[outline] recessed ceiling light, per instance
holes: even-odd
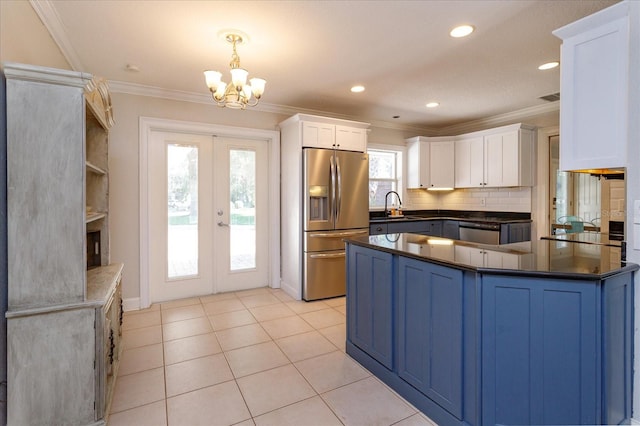
[[[537,68],[540,70],[547,70],[555,68],[559,66],[559,62],[555,61],[553,61],[541,65]]]
[[[473,26],[466,24],[465,25],[461,25],[454,28],[450,31],[450,36],[456,38],[464,37],[467,36],[472,33],[475,29]]]
[[[439,104],[438,102],[430,102],[426,104],[426,107],[430,108],[434,108],[440,105]]]
[[[365,87],[361,85],[355,85],[357,86],[353,86],[350,90],[354,93],[359,93],[364,91],[365,89]]]

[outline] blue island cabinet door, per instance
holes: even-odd
[[[598,282],[544,279],[522,277],[482,275],[482,409],[483,425],[507,424],[512,425],[557,425],[600,424],[601,404],[597,396],[600,383],[598,340]]]
[[[459,270],[403,257],[399,257],[398,265],[399,269],[398,292],[398,372],[400,377],[457,418],[462,420],[463,368],[463,272]]]
[[[393,258],[391,254],[358,246],[347,244],[347,311],[347,339],[374,358],[388,369],[393,369]]]

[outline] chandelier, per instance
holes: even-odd
[[[227,33],[224,38],[233,45],[233,51],[230,64],[231,81],[230,85],[221,81],[222,73],[209,70],[204,72],[206,83],[212,95],[213,100],[221,107],[226,107],[234,109],[245,109],[246,106],[253,106],[257,105],[264,91],[266,80],[258,78],[252,78],[247,85],[248,71],[240,67],[240,59],[236,50],[236,44],[244,41],[242,36],[232,33]],[[254,98],[252,102],[252,94]]]

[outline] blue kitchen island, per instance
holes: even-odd
[[[415,234],[384,234],[347,240],[347,353],[440,425],[455,424],[482,425],[507,424],[617,424],[630,422],[632,402],[633,317],[633,276],[639,266],[623,262],[615,247],[546,240],[497,246],[482,245]]]

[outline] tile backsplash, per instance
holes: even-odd
[[[444,192],[432,192],[424,190],[407,190],[407,196],[403,208],[413,210],[431,210],[435,209],[452,210],[497,211],[520,212],[531,213],[531,187],[511,187],[509,188],[478,188],[460,189]]]

